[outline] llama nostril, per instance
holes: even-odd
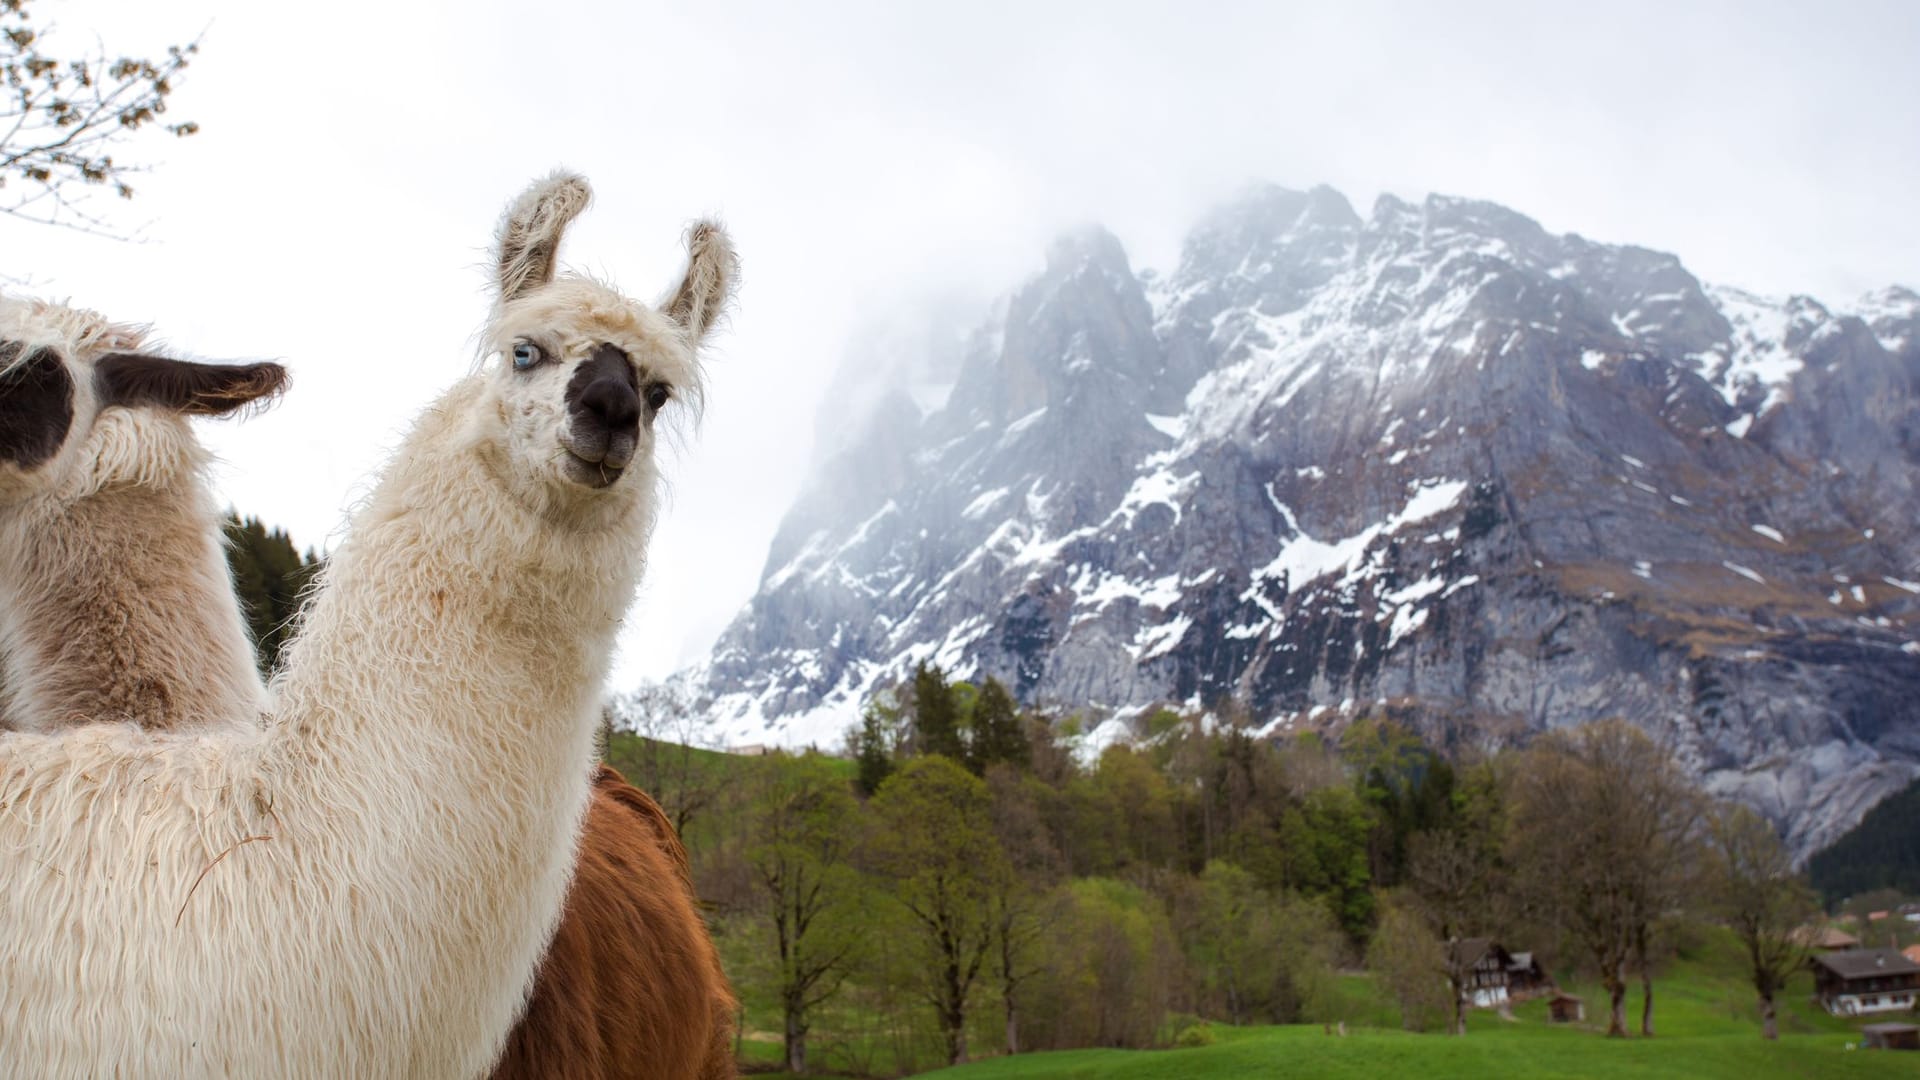
[[[581,403],[608,433],[614,433],[636,428],[641,416],[641,403],[637,394],[628,382],[620,379],[603,377],[592,382],[581,396]]]
[[[603,344],[576,371],[567,388],[567,398],[574,428],[572,448],[576,454],[592,461],[601,461],[614,444],[624,442],[629,445],[636,439],[643,412],[635,371],[626,354],[613,346]]]
[[[615,432],[608,437],[603,463],[608,466],[623,469],[631,463],[637,448],[637,429]]]

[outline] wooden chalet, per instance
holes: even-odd
[[[1475,1007],[1493,1007],[1505,1005],[1510,1001],[1509,981],[1515,958],[1491,938],[1469,938],[1455,941],[1451,946],[1454,965],[1462,974],[1461,997],[1468,1004]]]
[[[1535,957],[1532,952],[1513,952],[1508,970],[1508,994],[1514,1000],[1524,999],[1554,988],[1554,983]]]
[[[1870,1013],[1912,1010],[1920,996],[1920,964],[1891,949],[1856,949],[1816,955],[1807,962],[1815,977],[1816,997],[1829,1012],[1836,1015],[1861,1015]]]

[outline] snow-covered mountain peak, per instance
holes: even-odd
[[[1199,220],[1167,275],[1136,275],[1115,236],[1093,227],[1058,238],[1032,275],[970,331],[949,333],[951,385],[934,404],[900,386],[824,465],[774,541],[761,589],[695,677],[734,742],[836,742],[867,696],[930,660],[964,677],[997,676],[1029,705],[1131,716],[1160,702],[1237,710],[1264,724],[1336,726],[1367,710],[1391,710],[1437,739],[1497,742],[1578,720],[1624,714],[1670,738],[1710,783],[1790,820],[1804,848],[1865,807],[1857,784],[1891,785],[1920,770],[1920,598],[1911,584],[1920,561],[1920,368],[1912,291],[1884,289],[1844,316],[1805,296],[1775,300],[1701,283],[1671,254],[1552,233],[1518,212],[1470,198],[1380,199],[1364,219],[1332,189],[1295,190],[1257,186]]]

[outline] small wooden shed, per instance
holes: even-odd
[[[1920,1026],[1906,1023],[1878,1023],[1864,1026],[1861,1030],[1864,1046],[1868,1048],[1899,1050],[1920,1050]]]
[[[1584,1020],[1584,1002],[1580,997],[1562,992],[1555,992],[1549,999],[1548,1004],[1551,1023],[1570,1023]]]

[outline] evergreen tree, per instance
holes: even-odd
[[[277,663],[281,650],[292,635],[293,623],[305,591],[320,567],[320,559],[310,552],[302,556],[284,530],[267,528],[258,518],[240,518],[230,513],[224,525],[228,563],[236,592],[252,638],[261,671],[270,672]]]
[[[1024,770],[1030,765],[1031,751],[1017,707],[1008,691],[997,679],[989,677],[980,690],[973,708],[972,737],[968,764],[976,775],[984,775],[989,766],[998,763],[1005,763]]]
[[[967,753],[961,734],[958,702],[943,672],[937,667],[922,663],[917,668],[913,677],[914,721],[919,751],[924,754],[939,754],[957,763],[966,763]]]
[[[887,731],[888,723],[884,705],[876,699],[869,702],[863,711],[861,725],[853,732],[851,749],[857,764],[857,785],[863,796],[872,797],[894,770],[894,763]]]

